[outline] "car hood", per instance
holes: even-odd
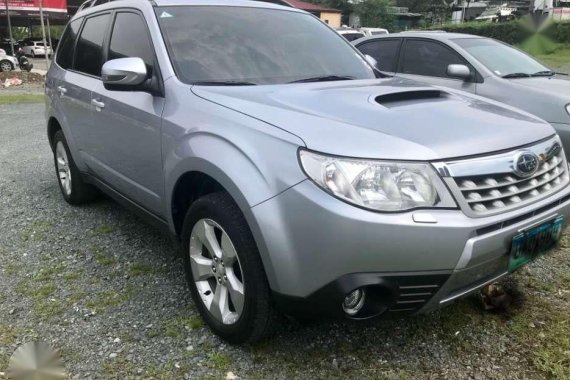
[[[553,77],[538,77],[534,78],[526,78],[508,79],[513,83],[523,86],[529,87],[545,91],[546,92],[565,97],[570,98],[570,81]]]
[[[554,134],[552,127],[535,117],[495,102],[454,90],[425,86],[400,78],[391,78],[382,80],[364,80],[259,86],[193,86],[192,90],[195,95],[276,126],[301,138],[309,149],[337,155],[357,157],[411,160],[435,160],[473,155],[503,150],[528,144]]]

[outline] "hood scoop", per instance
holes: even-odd
[[[389,108],[398,106],[402,106],[418,102],[419,101],[423,102],[432,100],[435,101],[446,99],[451,96],[449,93],[438,90],[414,90],[412,91],[406,91],[390,93],[377,96],[374,100],[379,104],[385,107]]]

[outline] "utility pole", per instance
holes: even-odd
[[[40,20],[42,32],[42,36],[44,47],[44,55],[46,64],[46,68],[49,69],[48,49],[46,37],[44,21],[43,6],[43,1],[39,0]],[[51,50],[51,45],[50,48]]]
[[[5,5],[6,13],[9,38],[10,39],[11,55],[13,56],[15,55],[14,48],[14,46],[12,34],[11,21],[10,17],[8,4],[8,0],[5,0]]]

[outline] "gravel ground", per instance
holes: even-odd
[[[232,346],[225,344],[204,327],[190,298],[183,277],[181,263],[167,239],[110,200],[102,199],[86,207],[70,207],[60,196],[45,135],[42,105],[38,104],[0,105],[0,249],[0,371],[5,369],[9,356],[22,342],[41,339],[61,349],[69,378],[110,379],[346,379],[405,379],[474,378],[519,379],[570,378],[570,263],[567,237],[563,240],[561,249],[520,271],[506,283],[516,302],[507,312],[485,313],[475,295],[435,313],[398,320],[353,323],[334,321],[301,325],[284,319],[273,338],[252,346]]]

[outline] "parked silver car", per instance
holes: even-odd
[[[442,306],[504,276],[549,250],[557,241],[570,210],[569,166],[553,128],[533,115],[463,92],[437,89],[399,78],[383,78],[353,46],[314,16],[298,10],[262,2],[231,0],[121,0],[106,3],[92,2],[81,9],[69,23],[47,76],[47,133],[61,191],[66,202],[76,206],[94,198],[96,187],[170,233],[182,248],[187,281],[197,308],[212,330],[232,343],[259,339],[269,332],[277,310],[288,314],[340,316],[356,319],[429,311]]]
[[[570,153],[570,81],[561,78],[550,69],[525,53],[507,44],[491,39],[472,35],[441,32],[404,32],[387,36],[376,36],[353,41],[354,45],[362,52],[371,56],[377,60],[380,69],[400,77],[412,79],[435,85],[439,85],[467,91],[505,103],[529,112],[549,122],[561,137],[565,150]]]

